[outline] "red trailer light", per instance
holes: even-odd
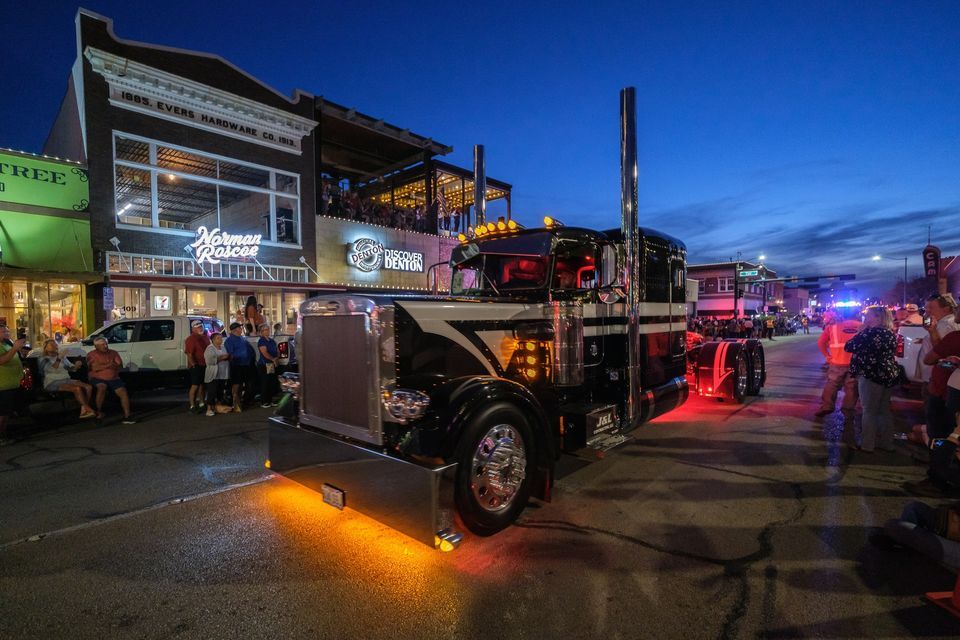
[[[896,349],[895,353],[896,357],[900,358],[904,357],[904,352],[905,348],[904,343],[904,338],[901,334],[897,334],[896,339]]]

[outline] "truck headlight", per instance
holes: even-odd
[[[430,403],[430,398],[425,394],[416,390],[386,388],[382,392],[382,403],[392,418],[401,424],[418,419],[424,415]]]

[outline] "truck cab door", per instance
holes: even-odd
[[[142,320],[137,338],[133,344],[130,359],[141,371],[148,372],[173,371],[179,369],[181,365],[181,359],[180,354],[182,350],[175,338],[175,320],[168,318]]]

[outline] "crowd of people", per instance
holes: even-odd
[[[839,390],[844,390],[841,405],[846,441],[860,452],[895,451],[896,439],[912,440],[927,449],[929,461],[924,481],[904,483],[902,487],[910,495],[946,500],[960,498],[960,330],[956,317],[957,303],[950,294],[935,294],[926,299],[923,317],[916,305],[908,305],[894,315],[883,306],[868,307],[858,319],[859,312],[837,312],[826,319],[818,345],[826,360],[827,377],[816,416],[821,418],[835,411]],[[953,567],[960,568],[960,505],[949,503],[936,506],[912,500],[904,508],[899,518],[889,520],[881,531],[871,535],[871,541],[884,548],[910,547]],[[897,360],[897,326],[910,324],[926,327],[927,334],[922,341],[920,356],[925,366],[922,392],[926,422],[904,433],[897,433],[891,401],[893,390],[906,382],[905,372]],[[856,440],[853,433],[853,421],[858,402],[862,409],[860,440]]]
[[[191,332],[183,346],[189,373],[188,407],[191,412],[213,416],[219,413],[240,412],[258,402],[262,408],[277,406],[275,399],[280,391],[277,364],[280,359],[280,349],[269,324],[263,322],[262,307],[251,296],[245,311],[247,322],[232,322],[227,335],[215,332],[209,335],[200,320],[191,322]],[[110,348],[106,338],[98,336],[93,339],[93,349],[82,358],[69,358],[61,352],[61,345],[53,339],[45,340],[37,365],[39,380],[35,380],[22,359],[27,349],[25,338],[12,339],[10,328],[2,324],[0,328],[0,446],[11,443],[5,437],[9,418],[20,409],[22,394],[37,385],[48,396],[72,396],[79,406],[81,420],[105,418],[104,405],[111,394],[119,400],[123,424],[135,424],[137,420],[132,413],[128,390],[120,374],[124,367],[122,355]],[[256,335],[256,348],[252,341],[252,335]]]
[[[108,392],[114,394],[120,402],[123,415],[122,420],[123,424],[134,424],[136,420],[131,413],[129,397],[126,387],[119,375],[123,365],[122,357],[116,352],[110,349],[105,338],[99,336],[93,340],[94,349],[87,354],[83,362],[74,362],[61,355],[58,343],[52,339],[47,339],[43,345],[42,354],[38,362],[38,369],[44,391],[53,394],[63,393],[72,395],[80,405],[80,419],[96,418],[104,418],[103,408]],[[25,371],[21,353],[27,341],[22,337],[12,341],[9,327],[0,325],[0,445],[7,444],[5,437],[8,420],[18,407],[21,388],[35,383]],[[71,373],[80,374],[75,377]]]
[[[244,325],[238,322],[231,323],[227,338],[217,332],[208,337],[201,322],[195,320],[191,325],[191,335],[186,338],[184,347],[190,378],[190,386],[188,390],[188,410],[194,413],[202,413],[209,417],[222,413],[241,413],[244,407],[252,406],[258,386],[261,408],[276,406],[274,399],[279,390],[277,363],[280,357],[278,344],[271,336],[271,327],[267,324],[259,324],[256,350],[244,334]]]
[[[319,200],[319,213],[323,215],[391,227],[397,229],[421,232],[433,232],[432,226],[428,223],[432,217],[436,217],[436,229],[443,233],[455,235],[464,230],[464,220],[459,208],[447,208],[439,200],[429,207],[422,205],[414,207],[406,207],[379,202],[371,198],[364,198],[354,191],[343,189],[336,185],[324,183]]]
[[[810,325],[819,322],[819,317],[811,318],[804,314],[791,316],[781,313],[774,313],[740,317],[722,318],[715,316],[693,316],[688,321],[688,331],[700,334],[708,341],[732,338],[758,338],[775,340],[774,336],[780,336],[792,334],[798,331],[808,334]]]

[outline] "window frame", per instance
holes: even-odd
[[[215,185],[218,193],[217,224],[220,225],[219,187],[264,194],[269,196],[269,237],[262,238],[261,245],[298,250],[303,248],[303,231],[302,182],[299,174],[237,159],[120,131],[113,129],[111,142],[113,159],[113,192],[114,198],[113,217],[116,228],[137,231],[145,231],[194,238],[197,232],[189,230],[161,227],[159,217],[158,175],[162,173],[183,179]],[[269,176],[269,188],[253,186],[161,167],[157,163],[157,146],[197,155],[201,157],[214,160],[217,164],[217,172],[219,177],[219,162],[225,162],[267,172]],[[118,209],[116,178],[117,165],[148,172],[150,176],[151,210],[151,226],[123,223],[116,213]],[[295,202],[294,227],[297,237],[296,243],[281,242],[277,240],[277,198],[285,198]],[[147,144],[149,164],[117,158],[117,137]],[[278,175],[292,178],[296,187],[295,191],[283,191],[276,188]]]
[[[141,324],[138,331],[136,342],[171,342],[176,340],[176,331],[175,320],[168,318],[149,318],[141,320]],[[171,328],[170,334],[170,338],[166,338],[159,340],[144,340],[143,337],[146,329],[148,325],[154,324],[158,325],[162,323],[168,323]]]

